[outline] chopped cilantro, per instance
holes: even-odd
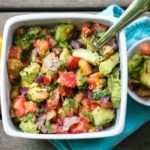
[[[86,117],[92,122],[93,122],[93,117],[91,112],[82,112],[82,114]]]
[[[27,116],[20,118],[21,121],[26,122],[29,120],[32,120],[33,116],[33,114],[28,114]]]
[[[51,127],[50,122],[51,121],[46,120],[45,125],[45,126],[48,130],[49,132],[53,132],[55,130]]]
[[[97,100],[105,96],[110,95],[111,95],[111,91],[108,89],[103,89],[105,90],[101,91],[94,92],[93,97],[94,100]]]
[[[46,87],[47,91],[50,92],[54,89],[54,82],[50,82],[52,83],[50,85]]]

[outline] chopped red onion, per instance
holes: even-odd
[[[111,39],[107,41],[106,45],[109,45],[113,47],[113,49],[117,49],[117,45],[114,39]]]
[[[80,48],[84,48],[84,45],[81,43],[77,41],[73,41],[75,40],[71,41],[71,46],[76,49]]]
[[[56,27],[56,25],[54,24],[52,24],[48,26],[50,30],[51,29],[55,29]]]
[[[24,87],[23,86],[20,90],[20,92],[22,95],[27,94],[27,93],[29,89],[30,88]]]
[[[57,119],[58,124],[62,126],[63,126],[63,119]]]
[[[37,123],[38,128],[41,132],[46,133],[48,132],[48,130],[44,125],[46,118],[47,117],[46,114],[41,114],[37,119],[36,125]]]
[[[96,131],[100,131],[103,130],[103,127],[101,126],[97,127],[96,126]]]
[[[53,57],[53,55],[49,55],[45,58],[44,59],[44,63],[42,63],[46,65],[45,66],[48,70],[53,71],[57,71],[57,67],[58,61],[59,61],[57,57],[55,57],[55,53]]]
[[[36,78],[35,82],[38,83],[43,82],[43,78],[44,78],[41,74]]]
[[[32,54],[37,55],[37,49],[36,48],[32,50]]]
[[[87,95],[88,99],[92,99],[93,95],[92,91],[88,90]]]
[[[53,47],[52,52],[54,52],[56,56],[59,56],[61,54],[62,50],[61,48],[54,48]]]
[[[37,122],[36,122],[38,126],[40,126],[44,125],[44,123],[46,119],[47,115],[46,117],[46,114],[42,114],[37,118]]]
[[[68,117],[64,118],[64,121],[63,126],[66,131],[68,131],[70,127],[74,124],[76,124],[80,122],[80,118],[75,116],[71,117]]]
[[[101,98],[97,101],[103,101],[105,103],[109,102],[110,98],[110,96],[106,96]]]

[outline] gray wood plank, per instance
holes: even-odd
[[[0,150],[57,150],[46,140],[38,140],[26,139],[11,137],[5,134],[3,128],[2,121],[0,121]]]
[[[40,140],[26,139],[11,137],[5,134],[3,130],[2,122],[0,120],[0,150],[56,150],[56,148],[46,140]],[[150,122],[146,124],[133,134],[127,138],[114,148],[114,150],[149,150],[150,148],[150,141],[149,143],[150,135]]]
[[[24,0],[26,1],[18,0],[0,0],[0,8],[32,8],[84,8],[89,7],[93,8],[96,7],[96,8],[100,7],[104,7],[108,6],[112,4],[117,4],[124,7],[128,6],[133,0],[34,0],[36,1],[30,0]]]
[[[4,13],[0,13],[0,34],[2,37],[3,30],[5,23],[7,20],[8,19],[11,17],[18,15],[29,14],[29,12],[17,12],[19,13],[15,12],[8,13],[6,12],[2,12]],[[91,12],[84,12],[82,13],[87,13],[92,14],[90,13],[95,14],[98,12],[93,12],[95,11]],[[81,12],[77,12],[75,13],[79,13]],[[30,13],[32,13],[31,11]],[[33,13],[35,13],[34,11]],[[55,13],[54,11],[53,13]]]
[[[0,13],[0,35],[2,35],[4,26],[5,23],[8,18],[18,15],[27,14],[30,12],[17,12],[19,13],[13,12],[9,13],[5,12],[4,13]],[[93,11],[91,12],[75,12],[78,13],[85,13],[94,14],[99,13],[94,11]],[[150,12],[147,12],[143,15],[148,16],[150,17]],[[32,13],[31,11],[30,13]]]

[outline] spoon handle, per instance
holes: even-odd
[[[95,43],[96,45],[96,47],[101,47],[106,42],[113,37],[126,26],[137,18],[145,12],[149,10],[150,6],[150,0],[134,0],[133,2],[121,16],[117,21],[117,22],[113,24],[105,34]]]

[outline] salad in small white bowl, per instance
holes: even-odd
[[[128,92],[131,97],[137,102],[146,106],[150,106],[150,37],[149,37],[140,41],[130,48],[128,52]]]
[[[122,132],[124,127],[126,111],[127,79],[127,65],[126,46],[125,33],[123,29],[117,36],[116,40],[117,46],[113,41],[103,48],[106,53],[102,56],[92,48],[92,50],[88,43],[94,40],[97,36],[101,36],[116,20],[116,18],[85,14],[63,13],[52,14],[50,13],[45,13],[43,14],[34,14],[18,16],[12,18],[7,21],[4,28],[3,39],[3,52],[1,70],[1,88],[2,110],[3,125],[6,133],[11,136],[36,139],[75,139],[96,138],[113,136]],[[79,41],[79,37],[86,40],[86,45]],[[101,93],[97,87],[103,85],[102,89],[103,93]],[[63,90],[65,89],[70,89],[70,95]],[[94,97],[93,93],[97,93],[96,96],[100,94],[100,97]],[[107,102],[102,100],[101,97],[107,98]],[[104,108],[106,103],[109,104],[109,108]],[[85,87],[81,84],[85,80]],[[104,76],[99,76],[101,75],[100,71],[103,72]],[[95,86],[91,86],[90,80]],[[84,78],[80,75],[84,73]],[[98,92],[94,92],[96,87]],[[62,78],[62,74],[66,78]],[[102,85],[100,81],[104,81]],[[113,49],[110,44],[113,44]],[[86,119],[87,114],[91,121],[87,117]],[[79,70],[81,66],[82,71]],[[97,75],[100,77],[95,77]],[[107,84],[108,82],[112,84]],[[81,96],[81,101],[79,101]]]

